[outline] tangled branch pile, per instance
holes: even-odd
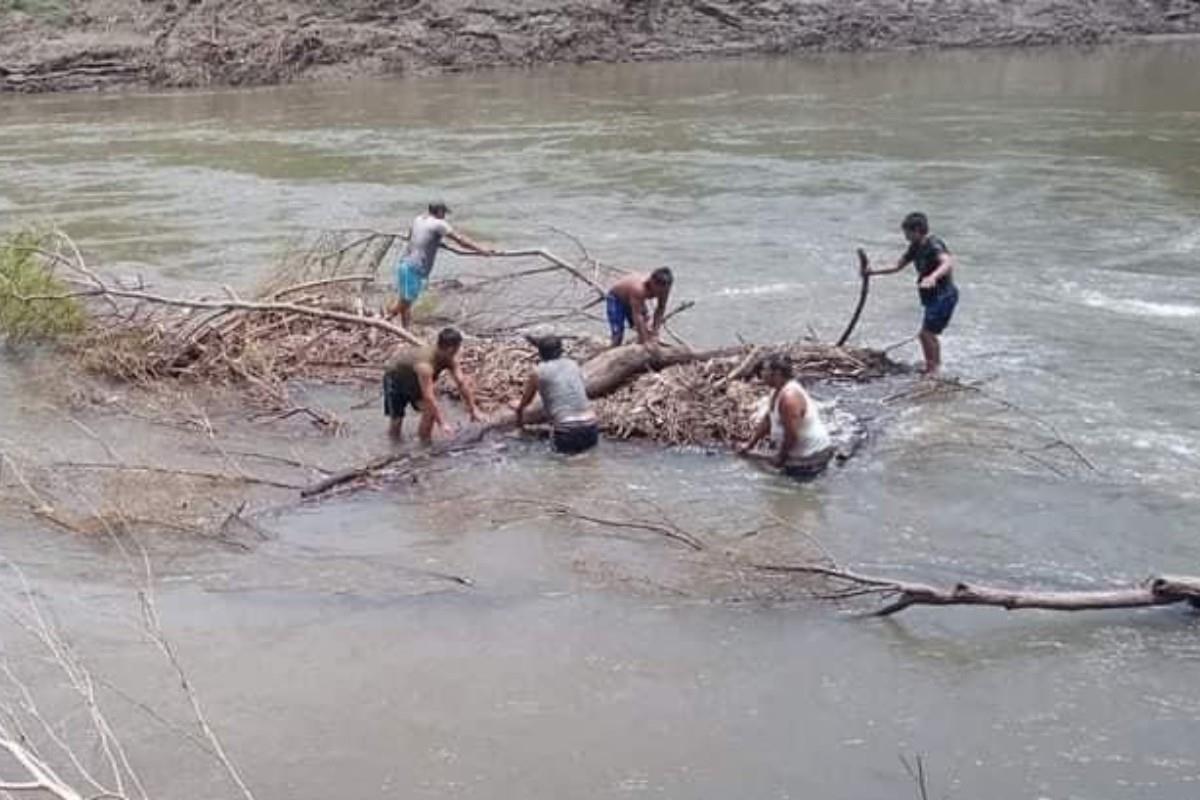
[[[152,293],[142,283],[104,278],[88,267],[70,239],[58,232],[28,251],[40,264],[44,281],[34,293],[9,284],[1,299],[37,318],[56,319],[64,302],[86,308],[88,325],[58,341],[89,372],[121,383],[152,387],[168,381],[237,387],[258,405],[278,410],[288,409],[288,386],[292,381],[375,382],[401,348],[424,341],[391,322],[384,312],[390,297],[377,278],[398,236],[370,231],[326,233],[287,259],[261,285],[254,299],[245,299],[226,286],[218,296],[183,298]],[[469,276],[439,285],[435,307],[425,309],[426,322],[458,324],[469,336],[462,358],[484,412],[505,411],[517,398],[536,356],[519,333],[550,322],[561,332],[582,331],[605,292],[600,284],[613,272],[587,257],[577,266],[541,249],[503,254],[542,261],[506,272]],[[620,438],[645,438],[669,444],[721,444],[747,437],[755,404],[764,391],[747,382],[768,350],[746,345],[702,354],[674,346],[668,359],[636,359],[615,365],[597,408],[607,433]],[[896,369],[882,353],[812,344],[787,345],[802,378],[865,381]],[[589,362],[606,350],[604,341],[574,334],[567,351],[580,362]],[[417,332],[429,339],[433,329]]]
[[[678,365],[640,376],[597,404],[606,432],[618,438],[644,438],[672,445],[697,445],[728,444],[744,441],[751,435],[756,409],[766,390],[750,382],[766,352],[763,348],[746,346],[737,353]],[[816,344],[794,344],[776,349],[791,355],[798,377],[820,380],[865,381],[895,372],[899,367],[878,351],[841,348]]]

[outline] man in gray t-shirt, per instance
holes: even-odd
[[[462,234],[456,232],[446,220],[449,210],[445,203],[438,201],[429,204],[428,211],[415,218],[410,228],[408,239],[395,269],[395,277],[398,299],[390,314],[400,313],[403,328],[411,328],[411,308],[424,290],[443,239],[447,238],[469,251],[483,255],[494,255],[496,251],[479,244]]]

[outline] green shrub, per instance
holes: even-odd
[[[45,259],[37,254],[36,250],[44,245],[45,236],[25,231],[0,241],[0,333],[11,343],[50,340],[83,331],[87,317],[81,304],[76,298],[57,298],[70,290],[46,267]],[[24,299],[47,296],[56,299]]]

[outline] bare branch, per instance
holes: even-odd
[[[1200,609],[1200,577],[1186,576],[1163,576],[1150,578],[1138,586],[1093,590],[1052,591],[1032,589],[1016,589],[958,583],[947,589],[942,589],[926,584],[877,577],[819,565],[783,565],[755,564],[755,568],[766,571],[819,575],[867,588],[876,593],[896,595],[892,602],[875,612],[875,616],[888,616],[914,605],[967,605],[999,607],[1009,610],[1035,609],[1065,611],[1135,608],[1168,605],[1186,602]]]

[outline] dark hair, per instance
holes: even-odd
[[[658,285],[666,287],[671,287],[673,283],[673,275],[671,270],[665,266],[654,270],[651,274],[650,280]]]
[[[452,327],[447,327],[440,331],[437,338],[437,347],[441,349],[448,349],[460,346],[463,340],[462,334],[456,329]]]
[[[765,377],[766,373],[777,372],[790,380],[794,374],[793,364],[791,358],[785,353],[771,353],[764,361],[761,367],[761,374]]]
[[[905,216],[901,226],[903,231],[914,231],[923,235],[929,233],[929,224],[927,216],[921,212],[912,212]]]
[[[562,356],[563,352],[563,344],[562,340],[559,336],[552,334],[548,334],[539,337],[531,336],[527,338],[537,349],[539,357],[542,361],[548,361],[556,359]]]
[[[428,208],[429,213],[435,216],[449,214],[449,209],[445,202],[438,200],[429,203]]]

